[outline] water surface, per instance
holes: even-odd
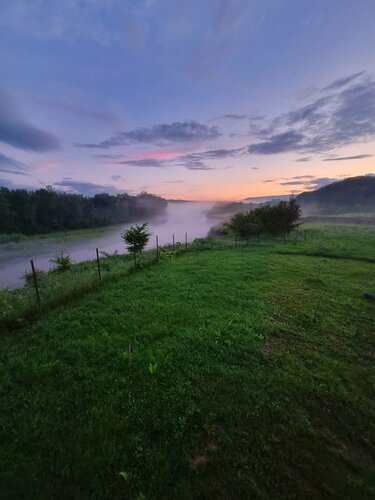
[[[34,239],[12,244],[0,245],[0,288],[18,286],[23,284],[22,276],[26,271],[30,271],[30,260],[33,259],[36,267],[41,270],[48,270],[51,266],[50,259],[62,251],[69,254],[74,262],[95,259],[95,249],[109,253],[116,251],[125,253],[125,249],[121,234],[124,230],[130,227],[131,223],[106,228],[98,234],[89,234],[72,238],[71,234],[64,239],[64,237]],[[158,234],[160,246],[172,242],[173,233],[177,242],[185,242],[185,231],[188,235],[188,242],[196,238],[206,236],[212,223],[204,214],[213,204],[204,202],[200,203],[196,202],[173,203],[169,202],[165,215],[157,217],[149,221],[152,235],[147,248],[155,247],[155,238]]]

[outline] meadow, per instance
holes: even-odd
[[[223,239],[205,238],[177,251],[167,248],[159,263],[155,263],[155,253],[145,253],[143,268],[132,273],[130,256],[113,255],[105,259],[108,268],[99,284],[94,263],[82,263],[63,274],[52,273],[46,278],[64,289],[60,300],[45,300],[43,312],[32,315],[17,303],[2,323],[0,379],[0,498],[127,498],[131,499],[180,498],[371,498],[375,493],[374,445],[375,419],[373,362],[375,306],[362,293],[375,290],[375,226],[307,225],[307,241],[292,236],[286,241],[269,239],[247,245]],[[73,282],[82,284],[76,295],[68,296]],[[23,289],[2,292],[0,299],[18,293]]]

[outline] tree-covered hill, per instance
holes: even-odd
[[[62,230],[89,228],[127,222],[143,218],[149,218],[162,212],[166,209],[167,201],[160,197],[146,193],[135,196],[124,194],[111,195],[104,193],[90,197],[86,197],[82,195],[56,191],[50,188],[31,191],[20,189],[12,190],[2,187],[0,191],[0,233],[22,233],[27,235]]]
[[[301,206],[304,213],[334,213],[353,212],[362,213],[375,211],[375,176],[371,175],[367,175],[344,179],[333,183],[311,192],[304,192],[297,196],[297,201]]]

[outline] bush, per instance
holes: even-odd
[[[24,279],[24,286],[29,287],[34,287],[34,279],[33,274],[30,270],[30,272],[25,272],[22,276],[23,281]],[[35,273],[38,286],[42,282],[45,277],[46,273],[45,272],[41,270],[35,269]]]
[[[55,266],[54,270],[56,271],[63,272],[68,270],[71,269],[73,264],[69,254],[65,255],[62,251],[61,254],[54,257],[54,258],[50,259],[50,262],[54,264]]]
[[[273,236],[277,236],[290,233],[298,225],[297,221],[300,216],[300,207],[293,196],[287,201],[280,201],[275,204],[267,204],[244,213],[240,212],[235,214],[230,221],[229,227],[236,236],[249,240],[250,237],[263,234],[269,234]]]

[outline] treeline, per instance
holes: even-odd
[[[146,193],[135,196],[124,194],[111,195],[104,193],[89,197],[78,194],[73,194],[57,191],[50,188],[29,191],[22,189],[10,190],[4,187],[0,189],[0,233],[22,233],[28,235],[63,230],[91,228],[127,222],[139,219],[148,218],[163,212],[167,206],[167,201],[160,197]]]

